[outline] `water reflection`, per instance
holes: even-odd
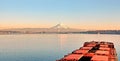
[[[68,34],[59,34],[58,37],[60,40],[60,46],[61,50],[63,46],[64,48],[64,46],[67,41]]]

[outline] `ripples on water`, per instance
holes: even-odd
[[[105,35],[91,34],[26,34],[22,35],[0,35],[0,61],[56,61],[54,60],[62,58],[65,54],[71,53],[74,50],[82,46],[84,42],[89,41],[94,41],[92,40],[101,41],[106,41],[113,42],[115,44],[115,48],[116,48],[118,54],[118,58],[120,58],[120,52],[119,54],[120,50],[119,48],[120,44],[120,35],[109,35],[103,34]]]

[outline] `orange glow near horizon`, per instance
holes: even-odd
[[[69,28],[75,28],[75,29],[86,29],[86,30],[120,30],[120,25],[104,25],[104,24],[103,25],[90,25],[90,24],[87,24],[87,25],[82,25],[82,24],[81,25],[69,25],[68,23],[67,27],[69,27]],[[2,25],[0,26],[0,29],[9,29],[9,28],[49,28],[53,26],[55,26],[53,24],[9,24],[9,25]],[[56,25],[56,24],[55,24]]]

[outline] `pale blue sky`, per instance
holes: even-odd
[[[113,29],[120,29],[120,0],[0,0],[0,27],[11,27],[9,28],[16,27],[49,27],[54,25],[58,23],[62,23],[70,27],[78,28],[82,29],[106,29],[104,28]]]

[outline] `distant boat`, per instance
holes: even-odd
[[[118,61],[118,60],[115,48],[114,49],[114,44],[111,42],[97,42],[93,41],[91,42],[85,42],[83,46],[83,47],[80,48],[67,55],[66,55],[62,58],[58,60],[55,61]]]

